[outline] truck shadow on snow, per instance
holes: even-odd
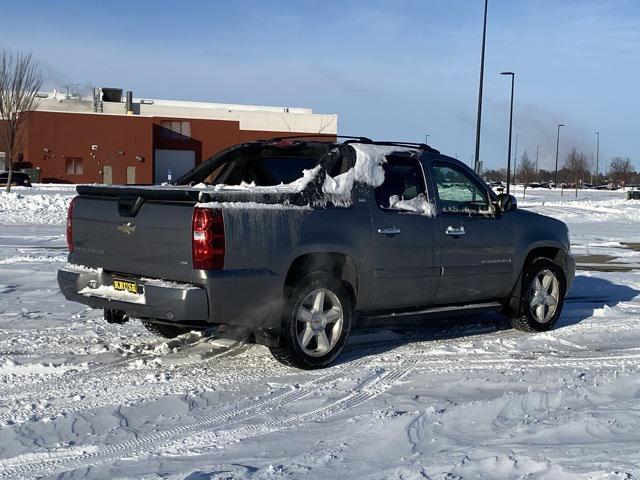
[[[578,275],[575,280],[572,288],[566,298],[562,314],[555,328],[560,328],[576,324],[587,318],[593,316],[596,311],[606,307],[613,308],[621,302],[627,302],[631,301],[640,294],[640,290],[624,285],[613,283],[605,279],[601,278]]]
[[[338,359],[338,363],[349,362],[361,357],[390,350],[402,344],[429,341],[438,341],[457,338],[472,337],[511,329],[510,320],[498,314],[489,313],[434,319],[416,317],[400,321],[391,319],[363,325],[355,328],[343,354]],[[613,308],[620,303],[631,301],[640,294],[640,290],[611,282],[605,279],[578,275],[575,280],[574,284],[565,301],[563,311],[554,329],[569,327],[593,316],[596,311],[607,307]]]

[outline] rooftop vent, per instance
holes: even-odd
[[[123,89],[102,87],[102,101],[109,102],[122,102]]]

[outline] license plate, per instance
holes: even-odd
[[[123,291],[135,294],[139,293],[138,292],[138,284],[134,281],[119,279],[114,278],[112,286],[115,290],[119,291]]]

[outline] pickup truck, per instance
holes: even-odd
[[[138,317],[152,331],[170,338],[192,329],[215,327],[245,334],[247,339],[268,346],[279,361],[304,368],[319,368],[329,365],[340,353],[358,319],[414,316],[427,317],[495,310],[511,318],[514,327],[526,331],[548,331],[559,316],[576,271],[567,228],[563,222],[517,208],[514,196],[496,195],[472,169],[424,144],[373,141],[349,136],[349,140],[292,138],[245,143],[225,150],[203,162],[171,184],[152,186],[80,186],[69,208],[67,226],[68,264],[58,272],[58,284],[67,299],[104,310],[108,322],[121,323]]]

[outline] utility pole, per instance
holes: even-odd
[[[483,32],[482,39],[481,58],[480,73],[479,86],[478,103],[477,122],[476,137],[474,170],[479,174],[479,168],[480,140],[481,124],[482,104],[483,88],[484,68],[485,56],[486,34],[487,20],[488,0],[485,0],[484,5],[484,11]]]
[[[536,173],[538,173],[539,169],[539,153],[540,145],[537,145],[536,148]]]
[[[513,174],[513,181],[514,185],[516,184],[517,166],[518,146],[518,134],[516,134],[515,147],[514,161]]]
[[[595,184],[597,190],[599,179],[598,181],[599,171],[599,138],[600,134],[599,132],[595,132],[597,137],[596,154],[596,179]]]
[[[558,124],[557,127],[557,139],[556,152],[555,165],[554,186],[557,190],[557,184],[558,166],[559,146],[559,141],[560,127],[566,126],[562,124]]]
[[[512,135],[513,113],[514,87],[515,73],[511,72],[501,72],[501,75],[511,76],[511,90],[510,113],[509,133],[508,144],[508,150],[507,173],[507,188],[506,193],[509,194],[510,192],[511,170],[511,155]]]

